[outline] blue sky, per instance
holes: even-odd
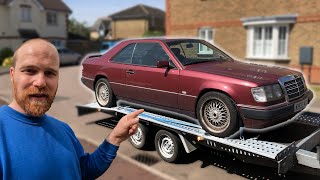
[[[71,18],[72,17],[73,17],[80,22],[86,22],[89,26],[93,25],[93,24],[97,18],[109,15],[135,5],[140,4],[144,4],[150,6],[156,7],[160,9],[165,10],[165,0],[63,0],[72,10]]]

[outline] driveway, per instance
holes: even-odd
[[[154,150],[143,151],[135,149],[131,146],[129,142],[124,142],[119,149],[118,153],[118,157],[125,161],[131,163],[135,166],[147,171],[151,174],[162,179],[179,179],[183,180],[200,179],[276,179],[285,177],[289,179],[301,178],[310,179],[317,179],[316,177],[303,174],[299,174],[290,172],[283,176],[278,176],[276,169],[254,165],[246,164],[225,153],[209,153],[198,151],[186,157],[184,162],[179,164],[173,164],[167,163],[160,159]],[[82,105],[95,101],[94,93],[83,85],[80,81],[81,66],[61,67],[60,74],[59,86],[56,98],[51,108],[48,113],[49,114],[69,124],[79,138],[87,141],[91,145],[99,145],[112,130],[95,124],[96,120],[103,120],[110,117],[103,113],[95,113],[79,117],[77,115],[76,105]],[[10,102],[12,98],[11,96],[10,79],[8,75],[1,75],[0,80],[1,84],[0,89],[0,99]],[[131,179],[144,179],[144,176],[138,173],[131,173]],[[120,170],[123,174],[127,174],[129,167],[123,168],[123,166],[115,168]],[[147,159],[149,162],[144,161]]]

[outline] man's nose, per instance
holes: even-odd
[[[46,86],[46,79],[44,74],[43,73],[39,73],[39,75],[38,73],[36,77],[35,75],[35,78],[33,82],[33,85],[37,87],[41,88]]]

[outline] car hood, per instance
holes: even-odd
[[[300,74],[299,72],[279,67],[274,66],[270,66],[247,63],[236,61],[216,61],[214,62],[207,62],[196,64],[189,65],[185,66],[185,70],[195,71],[199,72],[226,76],[238,79],[247,80],[253,82],[262,83],[279,81],[278,80],[280,77],[288,75],[296,75]]]

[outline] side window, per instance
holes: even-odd
[[[123,49],[117,54],[113,57],[111,61],[121,63],[130,64],[133,51],[134,47],[135,47],[135,43],[133,44],[131,44],[127,46]]]
[[[163,49],[161,45],[157,43],[138,43],[136,47],[133,55],[132,64],[147,66],[156,67],[157,63],[157,61],[164,60],[169,60],[169,58],[165,51]]]

